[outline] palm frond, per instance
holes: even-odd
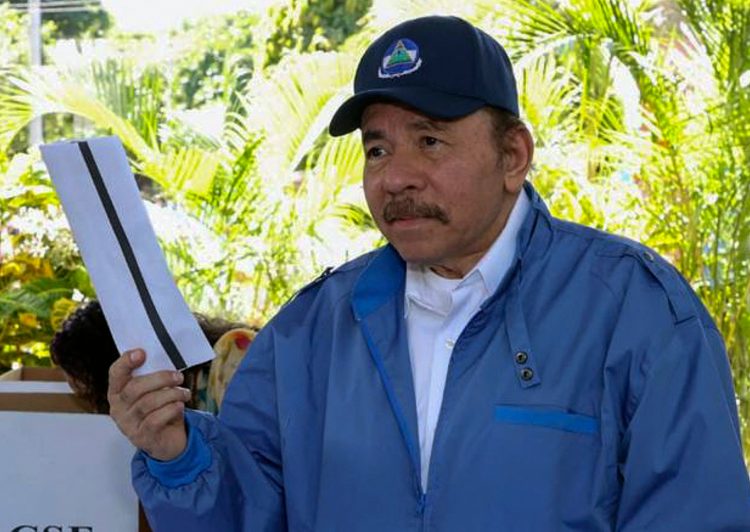
[[[49,112],[58,112],[74,114],[90,120],[95,127],[118,136],[126,147],[139,158],[148,158],[153,149],[142,137],[132,123],[116,114],[84,87],[68,77],[55,71],[25,72],[12,77],[8,80],[17,95],[21,95],[31,106],[31,118]]]
[[[537,143],[550,143],[572,134],[575,126],[574,103],[579,99],[580,87],[569,71],[559,66],[554,56],[550,54],[538,57],[534,61],[526,62],[515,70],[519,88],[519,102],[525,118],[533,130]]]
[[[243,120],[246,131],[263,134],[258,152],[260,170],[270,182],[284,186],[290,182],[304,159],[324,132],[341,96],[342,88],[348,85],[354,68],[354,58],[346,53],[290,54],[264,78],[259,77],[251,83],[247,97],[250,104],[247,117]],[[244,134],[247,139],[254,134]]]
[[[750,63],[747,52],[750,47],[750,4],[743,0],[679,0],[678,3],[695,34],[705,48],[715,70],[716,78],[736,86],[739,77],[750,68]]]
[[[372,216],[368,210],[359,205],[348,203],[347,204],[339,205],[336,209],[336,216],[342,219],[347,224],[352,227],[354,227],[361,231],[366,230],[377,230],[377,227]]]
[[[158,127],[163,118],[163,111],[166,87],[166,79],[157,67],[148,65],[139,72],[133,64],[126,60],[109,59],[101,62],[92,62],[89,68],[82,76],[86,86],[93,87],[93,91],[99,101],[115,114],[131,123],[141,136],[153,147],[158,146]]]
[[[162,153],[154,154],[148,159],[135,163],[141,172],[160,184],[170,195],[177,196],[188,194],[204,195],[209,191],[218,167],[221,161],[220,154],[197,148],[185,147],[173,148],[169,147]]]
[[[5,68],[0,70],[0,151],[5,151],[19,131],[28,125],[34,117],[43,114],[47,109],[41,108],[31,95],[12,81],[19,76],[24,76],[25,72],[19,69]]]

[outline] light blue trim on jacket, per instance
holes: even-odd
[[[212,457],[209,447],[201,436],[198,429],[191,428],[186,419],[186,428],[188,435],[186,448],[179,456],[169,461],[160,461],[152,458],[144,452],[140,451],[146,462],[149,472],[165,487],[174,488],[192,483],[201,473],[211,465]]]
[[[589,434],[597,434],[599,430],[599,424],[597,419],[592,417],[553,410],[542,409],[538,410],[514,406],[496,406],[494,414],[496,420],[512,424],[523,425],[530,425],[553,428],[573,432]]]

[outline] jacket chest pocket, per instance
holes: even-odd
[[[491,421],[493,445],[503,454],[506,464],[525,464],[519,475],[532,470],[542,477],[546,476],[558,483],[578,476],[593,468],[601,452],[600,425],[598,418],[554,407],[522,405],[494,405],[493,414]]]
[[[602,488],[601,482],[604,478],[600,423],[598,418],[553,407],[520,406],[514,405],[495,405],[491,422],[493,445],[502,458],[498,462],[502,465],[495,472],[513,487],[511,497],[516,508],[525,508],[530,512],[535,512],[534,508],[547,507],[562,520],[575,520],[584,516],[586,511],[593,513],[592,502],[598,498]]]
[[[498,523],[515,523],[507,530],[601,530],[601,522],[609,523],[611,509],[606,507],[611,496],[606,489],[599,419],[556,407],[522,405],[495,404],[488,409],[475,410],[470,422],[463,418],[467,425],[456,424],[447,435],[437,460],[433,449],[430,478],[441,495],[440,503],[488,516],[486,526],[473,528],[477,530],[495,530]]]

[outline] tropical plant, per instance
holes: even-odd
[[[188,109],[198,108],[219,102],[226,106],[231,103],[238,93],[242,93],[252,76],[254,58],[257,48],[254,41],[259,30],[259,17],[254,14],[240,12],[204,19],[197,22],[186,23],[179,31],[173,32],[169,39],[180,49],[175,59],[172,94],[174,103]]]
[[[24,15],[16,11],[10,10],[7,5],[0,4],[0,27],[3,29],[0,33],[0,73],[3,70],[15,65],[28,63],[28,53],[26,43],[26,19]]]
[[[112,20],[108,13],[103,9],[100,2],[87,2],[86,10],[71,11],[58,8],[62,5],[54,0],[39,0],[44,10],[44,21],[48,28],[51,37],[55,39],[77,39],[102,37],[112,25]],[[18,9],[25,9],[29,3],[25,0],[0,0],[0,8],[12,6]],[[43,6],[50,2],[52,6]]]
[[[20,153],[7,165],[0,165],[0,274],[0,368],[8,368],[15,360],[30,365],[42,365],[46,363],[47,347],[54,332],[80,299],[93,294],[88,276],[81,264],[55,194],[45,174],[40,171],[34,157]]]
[[[259,27],[267,32],[263,37],[263,46],[259,49],[260,59],[259,64],[266,66],[278,63],[285,54],[319,51],[334,51],[352,35],[362,29],[364,17],[372,5],[372,0],[282,0],[271,5],[266,15],[268,19]]]

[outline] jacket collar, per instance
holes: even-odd
[[[391,298],[403,291],[405,280],[405,263],[396,250],[390,244],[377,251],[374,257],[368,264],[357,280],[353,290],[352,302],[355,318],[360,321],[376,310]]]
[[[551,242],[551,237],[552,217],[546,205],[536,190],[528,180],[524,185],[524,190],[530,199],[531,207],[530,211],[520,229],[517,238],[517,254],[520,259],[526,260],[534,256],[544,254],[548,248]]]

